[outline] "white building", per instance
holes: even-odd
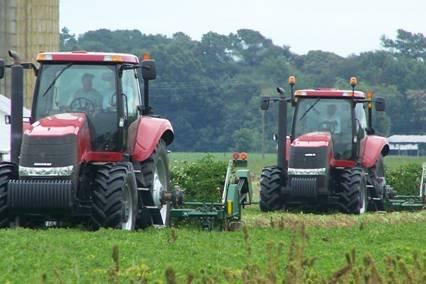
[[[390,149],[390,155],[413,155],[417,156],[422,155],[426,155],[426,135],[393,135],[387,138],[389,143]]]
[[[2,95],[0,95],[0,160],[5,159],[3,160],[8,160],[9,158],[10,146],[10,125],[6,125],[5,117],[6,115],[10,115],[11,107],[11,103],[10,99]],[[23,112],[23,116],[25,117],[29,117],[30,115],[30,111],[24,107]]]

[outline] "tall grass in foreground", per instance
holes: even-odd
[[[300,224],[286,249],[286,244],[282,241],[277,242],[271,241],[267,242],[262,258],[265,263],[260,263],[258,258],[253,258],[251,237],[248,227],[243,227],[243,245],[246,256],[245,264],[237,268],[229,268],[223,267],[222,273],[215,275],[207,275],[197,276],[191,272],[187,272],[185,276],[172,266],[168,266],[163,272],[165,281],[170,284],[179,283],[287,283],[291,284],[304,283],[426,283],[426,254],[415,250],[410,257],[406,258],[399,256],[386,256],[381,262],[384,269],[380,269],[376,260],[369,254],[360,257],[354,247],[345,253],[345,263],[335,269],[332,273],[324,276],[316,270],[315,263],[321,260],[316,257],[307,255],[306,248],[309,238],[304,225]],[[162,279],[155,279],[152,275],[152,269],[149,265],[141,264],[125,268],[120,268],[119,247],[115,245],[112,249],[112,256],[113,264],[104,273],[109,283],[119,283],[123,282],[136,283],[148,283],[152,281],[160,282]],[[172,229],[170,233],[170,244],[174,243],[178,237],[176,231]],[[56,273],[57,281],[61,279],[60,275]],[[284,229],[279,223],[279,228]],[[42,279],[46,280],[45,274]]]
[[[381,278],[384,283],[424,283],[426,256],[426,212],[377,214],[366,214],[364,216],[297,214],[275,212],[260,215],[257,208],[251,208],[244,220],[246,224],[245,229],[234,232],[204,231],[184,226],[159,230],[152,228],[136,232],[103,229],[95,232],[87,232],[75,229],[32,230],[19,228],[11,230],[0,230],[0,241],[3,245],[0,261],[0,283],[118,283],[211,283],[296,283],[347,282],[354,279],[368,279],[370,284]]]

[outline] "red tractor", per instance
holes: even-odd
[[[374,102],[376,111],[384,111],[385,103],[383,98],[373,98],[372,92],[367,94],[355,90],[356,78],[351,78],[352,90],[320,89],[311,89],[294,91],[295,77],[290,75],[289,80],[291,95],[286,97],[282,89],[278,88],[279,96],[262,98],[262,110],[268,109],[270,100],[279,102],[278,151],[278,165],[264,168],[261,175],[260,186],[260,210],[269,211],[293,208],[320,210],[328,210],[332,208],[346,213],[361,214],[367,210],[384,210],[385,200],[392,195],[392,189],[385,183],[383,159],[389,152],[388,140],[375,134],[372,125],[372,106]],[[288,102],[294,109],[291,134],[287,137],[287,106]]]
[[[9,118],[11,126],[11,162],[0,162],[0,228],[11,225],[36,226],[47,224],[61,224],[86,223],[96,228],[106,227],[130,230],[155,224],[164,226],[168,224],[173,195],[169,187],[169,172],[166,146],[172,143],[174,136],[172,127],[169,121],[153,115],[149,102],[149,81],[156,78],[155,62],[146,55],[140,63],[138,57],[128,54],[79,52],[50,52],[37,54],[38,67],[30,63],[21,63],[16,53],[9,51],[14,63],[8,66],[0,59],[0,79],[4,74],[5,68],[11,68],[12,92],[12,110]],[[22,116],[23,94],[23,69],[32,69],[37,77],[30,118],[23,122]]]

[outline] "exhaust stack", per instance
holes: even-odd
[[[11,68],[11,113],[10,118],[11,127],[10,154],[10,158],[11,162],[17,165],[19,164],[19,158],[22,139],[23,125],[23,72],[24,68],[21,64],[20,59],[17,53],[13,51],[9,50],[9,55],[13,60],[13,65],[9,68]]]
[[[278,167],[281,168],[282,172],[281,184],[285,186],[287,185],[288,170],[287,155],[286,144],[287,146],[287,100],[284,95],[284,90],[277,88],[280,98],[278,102],[279,106],[278,117],[278,147],[277,152],[278,150],[277,161]]]

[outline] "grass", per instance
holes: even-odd
[[[308,215],[277,213],[261,215],[255,207],[247,211],[247,230],[232,232],[206,232],[189,228],[151,229],[140,232],[128,232],[109,230],[101,230],[94,232],[88,232],[72,229],[31,230],[27,229],[1,230],[2,256],[0,260],[0,283],[26,283],[49,282],[88,283],[115,282],[118,278],[121,282],[146,280],[155,281],[166,281],[165,270],[174,274],[178,283],[186,282],[188,275],[198,282],[208,279],[211,283],[237,280],[246,266],[258,267],[260,274],[256,276],[266,276],[271,258],[278,262],[274,272],[278,279],[285,279],[284,269],[289,263],[288,255],[293,246],[292,240],[296,235],[301,240],[300,224],[304,223],[306,230],[303,257],[307,259],[316,259],[312,267],[317,277],[328,278],[346,263],[345,253],[355,248],[358,256],[357,265],[362,265],[362,256],[371,255],[376,261],[379,271],[385,271],[385,263],[383,259],[387,256],[398,256],[409,264],[414,251],[421,256],[426,256],[426,247],[422,246],[426,240],[426,212],[381,214],[368,214],[364,216],[330,215]],[[116,246],[116,262],[113,261],[112,252]],[[280,246],[283,252],[278,255]],[[271,248],[275,256],[271,257]]]
[[[131,232],[104,229],[93,232],[76,229],[58,229],[36,230],[18,228],[0,230],[0,239],[2,255],[0,259],[0,283],[147,283],[216,283],[220,282],[237,283],[273,283],[277,282],[296,283],[308,282],[313,283],[324,281],[333,283],[337,281],[356,283],[358,278],[370,283],[388,282],[417,283],[426,282],[426,224],[426,211],[414,212],[370,213],[359,216],[336,214],[315,215],[278,212],[261,213],[256,204],[243,211],[244,230],[232,232],[204,231],[190,227],[159,229],[151,228],[143,231]],[[269,153],[263,159],[261,154],[250,154],[249,161],[251,169],[257,176],[263,166],[274,163],[276,157]],[[409,161],[421,163],[425,158],[390,157],[385,159],[386,166],[393,167]],[[203,157],[204,153],[171,153],[171,160],[195,160]],[[213,156],[226,161],[230,155],[221,153]]]

